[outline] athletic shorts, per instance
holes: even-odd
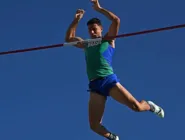
[[[90,81],[89,86],[89,90],[87,91],[95,92],[101,95],[106,97],[110,95],[109,94],[110,89],[116,85],[116,83],[120,82],[119,81],[116,75],[117,74],[112,74],[110,75],[109,75],[105,77],[99,78],[92,81]]]

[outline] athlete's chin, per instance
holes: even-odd
[[[93,39],[101,37],[102,36],[96,35],[91,35],[92,40]]]
[[[94,39],[98,37],[92,36],[91,35],[91,39]]]

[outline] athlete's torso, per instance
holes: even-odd
[[[87,44],[84,50],[85,50],[86,68],[87,73],[88,77],[89,80],[96,79],[96,78],[108,76],[108,75],[113,74],[112,61],[112,57],[114,52],[114,48],[110,45],[108,41],[103,41],[99,44],[94,43],[96,44],[90,43],[92,44]]]

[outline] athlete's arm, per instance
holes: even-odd
[[[110,36],[116,36],[118,33],[120,25],[120,21],[119,17],[118,17],[114,14],[106,9],[102,8],[99,3],[98,0],[91,0],[94,5],[93,6],[94,9],[100,13],[104,15],[109,19],[112,21],[111,25],[110,25],[108,33],[105,35]],[[113,40],[115,39],[114,37]]]
[[[83,40],[83,39],[79,37],[77,37],[75,33],[76,33],[76,29],[80,20],[83,16],[84,14],[84,10],[80,9],[78,9],[75,15],[75,18],[74,19],[68,28],[66,33],[65,40],[67,42],[84,41]],[[81,43],[76,44],[78,45],[74,45],[79,48],[84,48],[83,44]]]

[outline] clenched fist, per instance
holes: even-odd
[[[101,7],[98,0],[91,0],[91,1],[93,5],[93,9],[97,10],[97,11],[101,9]]]
[[[76,19],[80,20],[83,16],[85,12],[83,9],[79,9],[76,11],[75,18]]]

